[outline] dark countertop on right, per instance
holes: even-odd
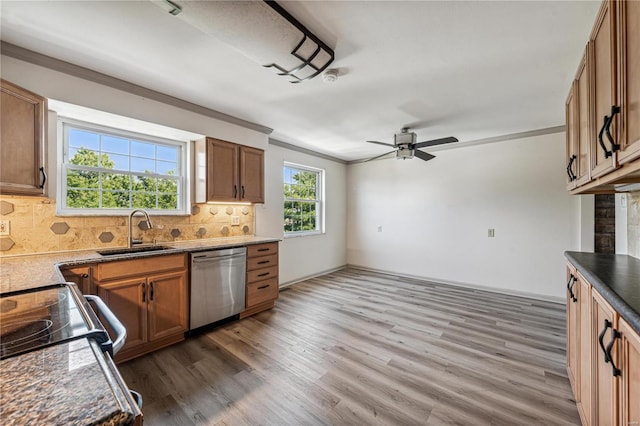
[[[567,251],[565,255],[587,281],[604,297],[626,322],[640,334],[640,260],[631,256]]]

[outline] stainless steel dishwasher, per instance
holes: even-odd
[[[246,247],[191,253],[191,293],[190,316],[190,330],[195,329],[238,314],[244,310],[245,304]]]

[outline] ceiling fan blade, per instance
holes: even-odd
[[[364,160],[364,162],[367,162],[375,160],[390,154],[396,152],[396,150],[394,150],[389,152],[388,152],[384,154],[371,158]]]
[[[458,139],[454,137],[447,137],[445,138],[438,139],[422,142],[417,143],[413,146],[414,150],[416,148],[420,148],[432,146],[449,143],[458,142]]]
[[[434,158],[435,158],[435,156],[430,154],[416,149],[414,152],[414,156],[415,156],[425,161],[428,161]]]
[[[391,147],[395,147],[396,146],[391,144],[375,141],[367,141],[365,142],[371,143],[387,146]]]

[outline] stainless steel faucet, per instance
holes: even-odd
[[[149,229],[153,227],[149,215],[145,210],[139,209],[134,209],[129,215],[129,236],[128,247],[130,248],[137,244],[141,244],[144,242],[141,240],[134,240],[132,234],[132,228],[133,216],[137,213],[142,213],[145,217],[146,224]]]

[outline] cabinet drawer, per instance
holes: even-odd
[[[247,271],[250,271],[262,268],[268,268],[266,267],[276,266],[278,263],[278,254],[273,254],[275,255],[264,256],[252,258],[247,258]]]
[[[263,268],[247,272],[247,281],[246,279],[247,284],[268,279],[270,278],[274,278],[278,276],[278,266],[274,266],[267,268]]]
[[[175,255],[157,256],[120,261],[109,262],[98,264],[97,271],[97,280],[102,281],[117,278],[138,275],[142,275],[178,269],[186,267],[186,258],[185,254],[173,254]]]
[[[267,301],[276,299],[278,296],[278,282],[277,278],[270,279],[258,282],[247,284],[246,293],[246,309],[251,307]]]
[[[277,241],[272,243],[268,243],[252,245],[247,246],[247,258],[277,254],[278,250],[278,245]]]

